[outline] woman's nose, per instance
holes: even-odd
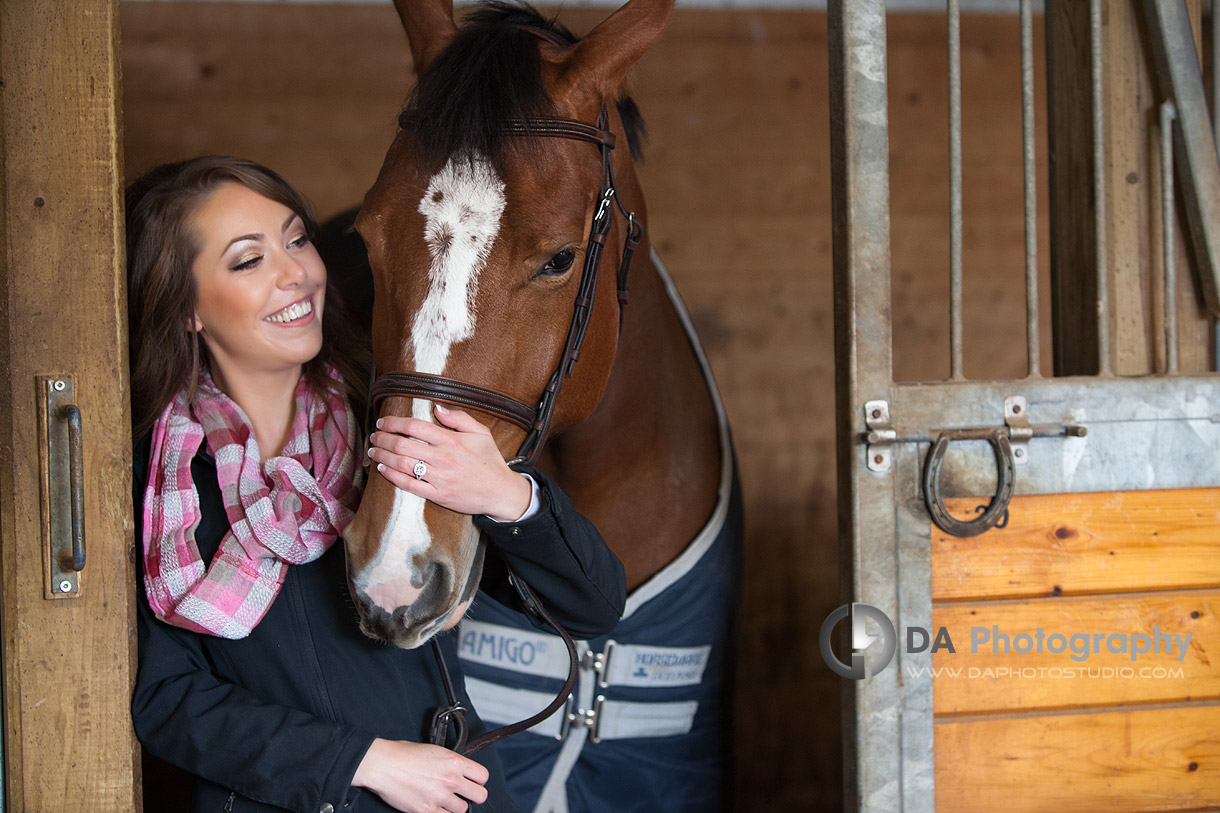
[[[281,260],[277,276],[277,282],[280,288],[292,287],[301,283],[306,277],[308,272],[298,260],[290,255],[284,255]]]

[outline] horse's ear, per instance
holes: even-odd
[[[565,65],[558,96],[568,98],[571,93],[590,93],[601,99],[616,97],[622,90],[628,71],[641,56],[661,38],[675,0],[631,0],[595,28],[572,48]],[[571,98],[572,102],[579,103],[579,98]]]
[[[409,40],[416,76],[420,75],[426,67],[455,37],[457,28],[453,15],[453,0],[394,0],[394,4]]]

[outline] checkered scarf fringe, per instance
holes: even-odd
[[[143,535],[146,594],[157,618],[182,628],[230,639],[245,638],[264,616],[280,590],[289,564],[307,563],[320,557],[348,527],[359,499],[362,470],[356,463],[357,430],[353,414],[343,397],[331,391],[320,399],[303,375],[295,393],[296,411],[290,438],[280,455],[263,462],[248,418],[236,403],[219,390],[204,370],[195,399],[188,405],[184,387],[154,425],[149,475],[144,502]],[[194,536],[201,517],[199,498],[191,473],[191,463],[204,439],[214,458],[230,528],[211,563],[204,568]]]

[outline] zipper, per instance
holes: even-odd
[[[324,714],[331,720],[337,720],[316,648],[299,578],[286,579],[286,584],[291,581],[289,588],[301,629],[301,636],[305,659],[311,669],[317,691],[317,698]]]

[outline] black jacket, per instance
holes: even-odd
[[[375,794],[349,787],[356,768],[375,737],[423,742],[431,710],[446,702],[438,667],[428,647],[403,651],[369,640],[357,628],[357,615],[347,590],[342,542],[312,563],[289,567],[282,590],[259,625],[243,640],[229,640],[190,632],[156,620],[148,604],[141,577],[138,606],[139,670],[131,708],[135,731],[149,753],[196,775],[192,808],[197,811],[391,811]],[[625,598],[623,569],[590,522],[575,511],[567,497],[541,473],[527,469],[540,485],[543,507],[535,517],[515,525],[476,519],[485,536],[576,637],[591,638],[609,631],[622,615]],[[228,527],[213,461],[203,449],[191,465],[203,512],[195,539],[204,561],[210,561]],[[474,756],[490,770],[488,801],[479,810],[515,811],[505,791],[502,768],[493,746]],[[494,552],[489,550],[482,588],[502,602],[515,598]],[[138,541],[149,456],[146,442],[137,447],[133,471]],[[456,632],[439,638],[460,699],[470,709],[461,677]],[[475,714],[467,713],[472,738],[485,729]]]

